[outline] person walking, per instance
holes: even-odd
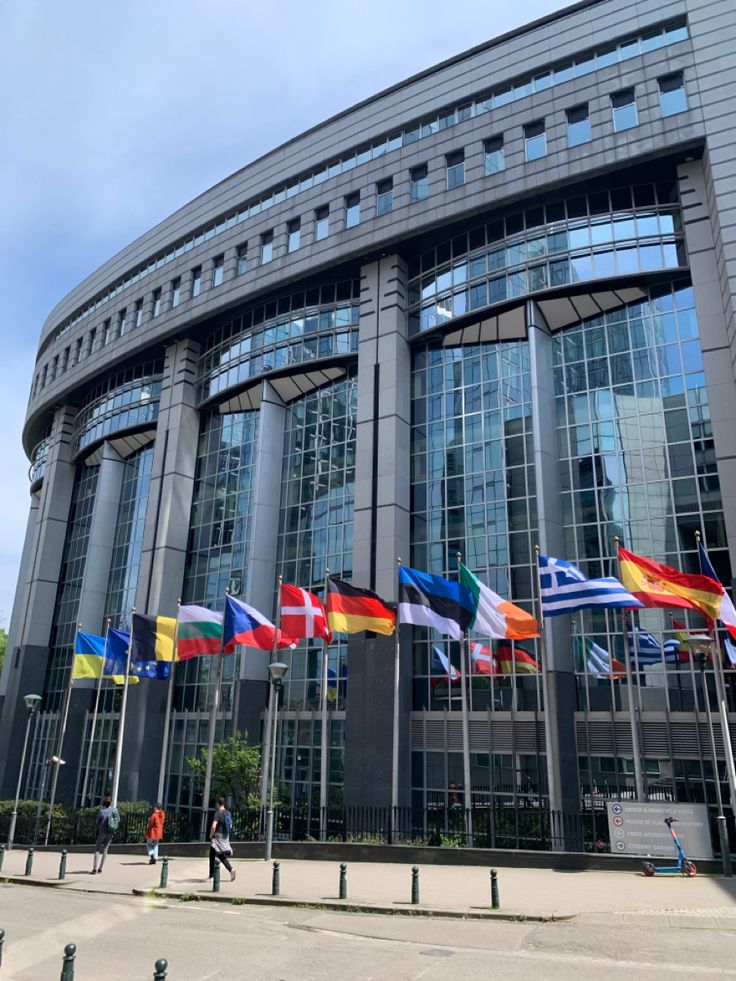
[[[158,849],[163,836],[164,827],[166,819],[166,814],[160,802],[157,802],[154,806],[153,810],[148,819],[146,829],[146,845],[149,857],[149,864],[156,864],[158,857]]]
[[[92,875],[101,873],[107,853],[115,832],[120,824],[120,815],[118,809],[112,806],[112,800],[109,795],[103,799],[97,815],[95,828],[96,834],[95,853],[94,851]]]
[[[216,807],[210,829],[209,878],[213,878],[215,869],[215,863],[218,859],[230,873],[230,881],[235,881],[236,873],[229,860],[233,853],[230,842],[230,836],[233,824],[231,815],[225,806],[225,800],[222,796],[216,799]]]

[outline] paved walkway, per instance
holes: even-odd
[[[560,918],[582,913],[652,916],[718,918],[730,929],[736,929],[736,879],[700,875],[693,879],[662,875],[649,879],[632,872],[569,872],[498,867],[500,913],[506,917]],[[420,866],[420,905],[411,905],[411,867],[407,865],[352,862],[347,869],[347,902],[338,900],[339,872],[338,862],[281,860],[280,865],[280,902],[332,907],[346,906],[386,912],[446,912],[455,916],[477,916],[490,914],[490,870],[475,866]],[[91,876],[91,854],[69,853],[66,880],[58,883],[59,852],[39,852],[34,855],[32,876],[25,877],[26,850],[18,849],[6,854],[0,878],[69,890],[129,895],[135,891],[147,892],[159,888],[161,864],[150,866],[142,848],[142,856],[109,854],[103,874]],[[239,860],[235,858],[237,878],[233,883],[223,868],[220,899],[257,903],[272,902],[272,864],[256,859]],[[207,858],[170,858],[167,894],[212,898],[212,884],[207,878]]]

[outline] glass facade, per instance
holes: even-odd
[[[74,420],[73,446],[75,453],[118,431],[155,422],[158,417],[162,365],[159,361],[143,365],[111,377],[91,392],[85,400],[85,405]]]
[[[674,182],[665,181],[592,192],[508,215],[477,227],[431,249],[409,264],[410,335],[428,330],[469,312],[542,290],[601,278],[686,266],[686,260],[681,219]]]

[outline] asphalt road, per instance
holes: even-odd
[[[717,927],[712,916],[693,910],[670,914],[588,914],[568,923],[492,922],[337,913],[314,909],[241,907],[201,902],[167,902],[3,884],[0,888],[0,925],[6,932],[0,981],[58,981],[65,943],[75,942],[78,948],[75,981],[151,981],[157,957],[169,959],[168,981],[307,981],[330,978],[352,981],[476,979],[541,979],[619,981],[736,978],[736,917],[725,916]]]

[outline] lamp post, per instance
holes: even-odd
[[[270,743],[270,751],[271,759],[269,769],[268,804],[266,819],[265,852],[264,858],[267,862],[271,859],[273,834],[273,822],[274,818],[273,807],[275,776],[277,719],[278,719],[278,700],[283,681],[283,678],[289,666],[282,662],[277,661],[269,664],[268,668],[272,690],[271,695],[273,707],[272,718],[272,729]]]
[[[717,807],[717,824],[724,877],[732,877],[732,866],[725,815],[724,814],[714,730],[705,672],[707,658],[709,654],[713,655],[712,639],[706,634],[698,634],[690,637],[687,642],[692,656],[698,655],[703,694],[713,765]]]
[[[27,720],[19,770],[18,780],[13,810],[11,816],[6,849],[9,851],[12,849],[17,819],[18,808],[29,735],[31,722],[37,708],[41,700],[41,696],[34,694],[24,695],[24,701],[27,711]]]

